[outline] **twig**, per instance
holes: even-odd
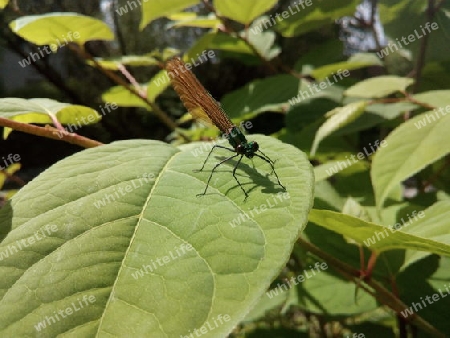
[[[90,148],[102,145],[102,143],[73,133],[62,132],[55,128],[49,126],[43,127],[35,126],[35,125],[17,122],[12,120],[0,117],[0,127],[8,127],[13,129],[19,131],[34,135],[67,142],[68,143],[77,145],[84,148]]]

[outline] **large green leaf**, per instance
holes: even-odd
[[[421,114],[409,120],[398,127],[385,139],[387,146],[380,148],[374,156],[371,176],[376,198],[377,206],[381,208],[389,192],[407,178],[413,175],[450,152],[450,113],[445,115],[436,110]]]
[[[71,124],[77,129],[80,127],[95,123],[99,121],[101,117],[94,109],[87,107],[58,102],[54,100],[41,98],[37,99],[4,98],[0,100],[0,116],[6,118],[19,122],[26,123],[51,124],[54,120],[49,116],[53,115],[61,124]],[[11,133],[11,128],[4,128],[4,139]]]
[[[274,6],[277,2],[277,0],[264,0],[252,1],[230,0],[215,0],[214,5],[221,15],[225,16],[233,20],[240,22],[244,24],[248,24],[256,18],[264,13]]]
[[[77,337],[92,337],[112,335],[119,337],[177,337],[208,328],[202,337],[225,337],[256,303],[288,260],[294,244],[305,225],[312,200],[314,179],[311,166],[305,155],[295,148],[268,137],[255,135],[251,138],[258,141],[263,151],[276,162],[276,170],[288,192],[284,192],[277,184],[267,163],[255,158],[255,169],[245,159],[235,174],[250,194],[245,203],[243,193],[232,176],[232,165],[224,165],[214,175],[206,195],[197,197],[205,188],[213,163],[208,164],[205,172],[195,173],[206,157],[210,144],[200,143],[187,145],[179,149],[158,141],[124,141],[83,151],[56,164],[27,185],[0,212],[0,227],[13,229],[0,246],[0,274],[5,277],[0,280],[0,337],[36,336],[36,325],[57,313],[82,302],[84,307],[42,328],[40,334],[51,337],[66,335]],[[28,244],[19,248],[19,242]]]
[[[140,24],[140,29],[142,29],[149,23],[157,18],[175,13],[186,8],[194,5],[200,2],[199,0],[169,0],[171,1],[163,0],[148,0],[143,2],[142,7],[142,16]],[[124,6],[128,13],[128,5]]]
[[[37,45],[50,45],[52,50],[71,42],[83,44],[87,41],[96,40],[113,40],[113,34],[107,25],[103,22],[97,19],[88,16],[84,16],[76,13],[52,13],[40,15],[24,16],[9,23],[10,29],[23,38]]]

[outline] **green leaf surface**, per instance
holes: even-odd
[[[405,227],[404,228],[404,232],[417,236],[427,238],[431,235],[432,239],[443,243],[450,244],[450,234],[448,230],[450,225],[450,200],[437,202],[427,209],[423,210],[425,217],[419,218],[410,225]],[[408,266],[428,255],[428,253],[413,251],[409,251],[406,253],[404,267]],[[404,217],[405,221],[408,217]],[[413,213],[411,211],[408,215]]]
[[[171,83],[167,73],[165,70],[161,70],[152,78],[148,84],[147,89],[147,97],[149,101],[154,102],[157,97],[168,87],[169,87]]]
[[[102,94],[102,100],[105,102],[112,102],[119,106],[124,107],[142,107],[148,110],[152,109],[141,99],[132,93],[122,86],[115,86],[110,88]],[[147,91],[146,85],[142,85],[142,90]]]
[[[363,246],[359,247],[351,238],[334,231],[318,225],[310,221],[302,235],[314,245],[336,259],[343,261],[350,266],[356,269],[361,269],[361,248],[363,251],[364,258],[372,255],[369,249]],[[398,270],[402,262],[401,258],[404,251],[399,250],[385,252],[380,254],[380,260],[386,257],[392,259],[386,264],[377,264],[373,271],[373,275],[375,278],[379,278]],[[354,313],[358,312],[357,304],[355,304]],[[333,275],[333,270],[327,271]],[[369,307],[363,310],[370,310]]]
[[[9,26],[11,30],[23,38],[37,45],[50,45],[51,49],[56,50],[52,47],[60,47],[68,43],[73,42],[82,45],[87,41],[98,40],[105,40],[109,41],[115,38],[109,27],[103,22],[97,19],[91,17],[69,12],[64,13],[60,13],[52,13],[40,15],[24,16],[11,22]]]
[[[344,198],[340,195],[334,186],[328,181],[322,180],[324,181],[317,181],[315,185],[315,200],[314,204],[315,208],[317,208],[338,211],[342,210],[345,202]]]
[[[0,9],[2,9],[6,7],[9,2],[9,0],[0,0]]]
[[[165,0],[148,0],[142,2],[142,16],[140,24],[140,29],[142,30],[148,24],[152,21],[162,16],[166,16],[180,11],[186,8],[194,5],[199,3],[199,0],[173,0],[169,1]]]
[[[312,123],[319,122],[321,121],[325,113],[341,105],[342,93],[342,89],[336,86],[330,87],[318,92],[317,94],[311,95],[311,98],[303,98],[307,96],[304,94],[308,89],[306,82],[302,81],[300,94],[299,92],[296,97],[289,100],[291,106],[286,115],[286,125],[289,130],[293,132],[298,132]],[[309,141],[312,142],[314,134]]]
[[[281,52],[281,48],[274,46],[276,35],[273,31],[260,32],[259,30],[255,30],[253,27],[262,25],[261,23],[264,19],[259,17],[250,27],[250,29],[243,32],[241,32],[242,37],[247,38],[250,44],[253,45],[260,55],[266,60],[270,60],[277,56]]]
[[[342,161],[329,161],[329,162],[322,164],[319,165],[314,167],[315,179],[316,182],[322,181],[332,176],[337,173],[336,169]]]
[[[424,12],[427,8],[427,2],[423,0],[383,0],[379,2],[380,17],[384,31],[390,39],[390,43],[405,49],[411,52],[414,60],[416,60],[421,52],[424,38],[428,37],[427,46],[427,63],[433,61],[448,61],[448,45],[450,26],[449,14],[450,8],[450,4],[446,1],[440,2],[433,14],[432,19],[424,19]]]
[[[223,165],[214,175],[206,195],[197,197],[205,188],[213,163],[209,163],[204,172],[192,172],[200,167],[211,144],[199,143],[176,148],[162,142],[135,140],[118,142],[80,152],[57,163],[23,188],[0,212],[0,227],[13,229],[0,245],[0,274],[8,277],[0,279],[0,337],[36,336],[36,325],[51,316],[91,297],[84,307],[42,329],[40,334],[50,337],[61,335],[80,337],[116,336],[121,337],[179,337],[207,327],[202,337],[225,337],[256,303],[287,262],[295,242],[305,225],[312,200],[314,179],[311,166],[305,155],[295,148],[269,137],[254,135],[252,139],[258,141],[262,150],[276,162],[276,171],[288,190],[283,192],[270,173],[268,164],[255,158],[255,169],[244,159],[236,173],[240,181],[249,192],[247,201],[232,176],[232,165]],[[28,244],[17,251],[8,251],[23,240]]]
[[[181,12],[173,14],[167,16],[169,19],[175,21],[167,25],[168,29],[176,27],[195,27],[206,28],[217,29],[222,22],[214,16],[216,15],[206,16],[199,16],[195,13],[189,12]]]
[[[319,144],[323,139],[332,134],[337,130],[350,123],[359,117],[364,111],[367,105],[367,101],[358,101],[349,104],[343,107],[338,107],[327,113],[329,117],[320,127],[317,131],[311,149],[311,154],[313,157],[315,153]]]
[[[140,66],[155,66],[161,64],[158,60],[153,57],[149,56],[128,55],[126,56],[115,57],[109,58],[100,58],[96,57],[95,59],[103,68],[111,70],[118,70],[120,65],[135,66],[133,67]],[[88,64],[92,66],[94,63],[88,59]]]
[[[318,2],[311,0],[307,1],[295,2],[287,8],[288,16],[287,18],[283,19],[283,12],[280,12],[278,17],[280,21],[276,24],[275,29],[285,37],[291,37],[300,35],[318,29],[323,26],[332,24],[337,19],[346,15],[353,15],[355,8],[360,2],[357,0],[325,0]]]
[[[381,66],[382,64],[378,58],[374,54],[364,53],[360,53],[354,55],[345,61],[332,64],[329,64],[316,68],[309,74],[318,80],[321,80],[336,73],[334,80],[330,80],[335,83],[341,80],[350,75],[349,70],[353,70],[371,66],[377,65]]]
[[[297,60],[295,64],[294,69],[303,74],[308,75],[316,68],[327,65],[331,63],[337,63],[342,61],[342,53],[343,51],[342,42],[337,39],[328,39],[318,45],[305,53]],[[337,50],[340,53],[336,53]]]
[[[412,111],[418,108],[419,106],[415,104],[408,102],[398,102],[394,103],[380,103],[368,105],[365,110],[364,114],[360,115],[357,119],[338,130],[335,134],[338,135],[346,135],[358,132],[359,131],[366,130],[376,125],[382,124],[394,119],[398,117],[403,113]]]
[[[248,24],[256,18],[266,12],[274,6],[277,2],[277,0],[264,0],[252,1],[230,0],[215,0],[214,3],[215,8],[219,11],[221,15],[244,24]]]
[[[379,149],[373,159],[373,164],[371,174],[372,181],[375,193],[377,205],[380,209],[383,205],[389,192],[403,181],[444,156],[450,152],[450,114],[444,115],[436,110],[421,114],[407,121],[391,132],[385,140],[388,145]]]
[[[432,255],[411,266],[403,272],[396,278],[396,282],[399,292],[399,296],[406,305],[411,308],[412,312],[416,313],[426,320],[430,322],[434,327],[442,332],[442,337],[447,337],[450,330],[450,322],[448,319],[448,310],[450,307],[449,287],[450,275],[450,259],[447,257],[440,257]],[[424,337],[428,335],[423,334]]]
[[[0,117],[7,118],[19,122],[26,123],[51,124],[53,121],[50,116],[53,115],[62,124],[71,124],[79,126],[83,126],[95,123],[101,120],[101,116],[92,108],[60,102],[50,99],[39,98],[39,99],[5,98],[0,99]],[[11,133],[11,128],[4,128],[4,139]]]
[[[295,288],[292,288],[285,292],[280,292],[275,295],[269,294],[272,296],[270,297],[267,295],[271,292],[268,291],[262,295],[258,302],[252,310],[248,313],[243,322],[253,322],[258,320],[264,317],[268,311],[278,308],[284,307],[284,306],[288,300],[293,298],[297,298],[297,294]]]
[[[243,87],[224,96],[221,103],[226,112],[233,118],[249,118],[253,117],[259,113],[265,111],[284,111],[288,106],[287,101],[297,94],[300,84],[300,80],[290,75],[277,75],[269,78],[255,80]]]
[[[215,49],[233,53],[253,55],[254,53],[250,47],[242,40],[228,34],[213,31],[205,34],[195,42],[195,43],[185,54],[183,59],[187,60],[192,59],[197,59],[200,54],[205,51],[210,49],[217,50]]]
[[[355,286],[353,282],[341,278],[329,272],[326,264],[327,268],[325,270],[312,266],[312,269],[306,270],[303,274],[305,281],[301,283],[297,286],[299,297],[299,306],[308,312],[323,314],[329,316],[337,316],[359,314],[375,309],[377,306],[376,300],[372,297],[364,292],[359,292],[355,300]]]
[[[421,228],[419,224],[420,218],[424,221],[427,219],[427,210],[422,213],[417,213],[409,218],[403,223],[396,224],[392,227],[387,227],[364,221],[358,218],[333,211],[314,209],[310,211],[309,220],[314,223],[352,239],[358,243],[378,252],[396,249],[407,249],[445,255],[450,255],[450,244],[449,237],[445,228],[448,229],[449,223],[447,219],[445,226],[441,224],[434,226],[430,226],[425,229]],[[408,228],[408,232],[403,230]]]
[[[405,78],[393,75],[386,75],[367,79],[359,82],[345,91],[345,95],[360,98],[381,98],[392,94],[401,91],[405,91],[407,87],[414,83],[414,80],[410,78]]]
[[[329,266],[329,268],[308,279],[301,285],[304,289],[299,291],[299,296],[304,298],[302,301],[306,309],[314,312],[321,313],[321,308],[325,316],[338,316],[352,314],[361,314],[373,310],[377,307],[377,303],[369,294],[357,291],[357,287],[346,279],[338,276],[333,270],[333,266]],[[357,246],[349,243],[348,238],[342,235],[310,222],[302,235],[313,245],[320,248],[325,253],[333,257],[338,260],[342,261],[356,269],[360,269],[360,256],[361,252]],[[378,264],[373,271],[373,277],[378,278],[384,272],[389,273],[383,268],[383,264]],[[313,267],[317,266],[315,262],[317,258],[313,256],[313,260],[304,265]],[[364,257],[370,256],[370,251],[364,248]]]
[[[450,106],[450,90],[433,90],[431,91],[425,92],[413,95],[414,99],[418,100],[417,101],[431,105],[435,107],[443,107]]]

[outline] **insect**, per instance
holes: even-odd
[[[244,193],[245,199],[249,196],[236,176],[236,170],[244,156],[250,159],[257,157],[265,161],[270,165],[279,185],[286,191],[285,187],[281,183],[275,171],[274,162],[262,152],[259,149],[259,144],[255,141],[248,141],[240,129],[235,125],[231,121],[225,112],[207,90],[202,85],[196,77],[179,57],[175,57],[167,62],[165,67],[171,79],[172,85],[186,108],[192,116],[199,119],[209,125],[215,125],[225,136],[232,148],[225,147],[220,145],[214,145],[210,151],[202,166],[198,171],[202,171],[211,154],[215,148],[225,149],[235,154],[221,161],[214,166],[212,170],[203,193],[196,195],[198,196],[205,195],[214,172],[219,166],[228,161],[238,157],[237,162],[232,172],[234,178]]]

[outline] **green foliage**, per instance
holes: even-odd
[[[85,67],[96,67],[116,83],[102,94],[103,102],[145,110],[150,118],[157,117],[171,130],[172,145],[155,141],[127,140],[84,150],[57,163],[23,188],[0,211],[0,310],[0,336],[54,336],[95,337],[101,336],[172,337],[187,336],[212,324],[202,337],[299,337],[318,329],[322,336],[394,336],[398,331],[438,337],[450,332],[447,317],[450,297],[440,296],[450,282],[449,270],[450,258],[450,183],[450,125],[449,54],[442,49],[448,45],[448,2],[427,9],[433,2],[422,0],[380,1],[380,17],[391,45],[419,29],[427,21],[437,22],[440,28],[394,52],[380,46],[376,52],[361,52],[345,59],[333,25],[336,19],[353,14],[359,1],[309,1],[297,2],[266,0],[256,1],[218,0],[206,3],[198,0],[142,1],[140,30],[164,17],[171,20],[164,29],[172,34],[191,32],[182,58],[199,68],[235,62],[252,68],[251,78],[221,96],[222,107],[237,125],[248,120],[265,122],[269,111],[285,123],[272,137],[252,135],[247,138],[258,141],[262,151],[275,161],[275,169],[287,192],[277,185],[269,164],[256,157],[237,166],[236,176],[250,195],[247,201],[232,175],[236,160],[217,168],[209,182],[212,166],[232,154],[222,148],[212,154],[204,171],[197,173],[213,145],[206,142],[190,142],[216,135],[216,130],[199,128],[186,117],[174,122],[162,107],[171,106],[170,78],[162,65],[179,51],[169,46],[144,54],[94,58],[87,55],[86,41],[114,39],[110,28],[100,20],[74,13],[54,13],[19,17],[9,23],[12,32],[35,45],[61,44],[61,37],[72,31],[71,49],[86,60]],[[93,113],[97,123],[101,115],[90,108],[49,99],[0,99],[0,119],[28,124],[73,124]],[[66,320],[58,320],[37,334],[35,325],[58,310],[65,310],[85,295],[96,299]],[[13,163],[0,176],[1,184],[20,167]],[[437,294],[439,299],[417,310],[412,305]],[[133,78],[144,67],[152,70],[150,77]],[[50,225],[56,226],[39,241],[35,235]],[[193,62],[213,50],[212,62]],[[12,246],[25,240],[29,245],[13,252]],[[40,136],[55,130],[42,128]],[[207,195],[196,197],[209,185]],[[216,324],[220,315],[230,319]],[[154,262],[169,256],[163,265]],[[152,272],[142,270],[152,264]]]

